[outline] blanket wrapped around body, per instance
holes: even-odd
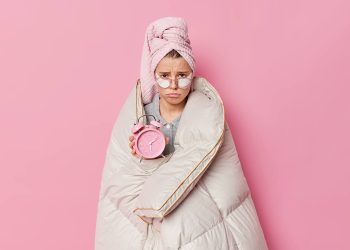
[[[193,80],[193,92],[190,92],[185,108],[182,113],[181,118],[174,142],[175,151],[163,158],[141,161],[131,154],[128,139],[131,134],[131,128],[138,117],[145,113],[142,101],[140,82],[138,81],[125,102],[114,125],[106,154],[100,190],[95,237],[95,250],[151,249],[156,250],[164,249],[203,250],[223,249],[260,250],[268,249],[247,182],[244,176],[231,132],[225,121],[224,105],[217,91],[204,77],[195,76]]]

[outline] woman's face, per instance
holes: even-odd
[[[171,79],[171,83],[169,87],[164,88],[156,84],[157,90],[161,98],[169,104],[172,105],[176,105],[182,103],[191,90],[191,83],[185,88],[179,88],[177,79],[183,77],[181,78],[187,77],[192,73],[192,69],[187,62],[183,57],[173,58],[168,57],[164,57],[158,64],[155,71],[160,77],[165,78]]]

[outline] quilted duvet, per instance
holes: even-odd
[[[226,123],[224,105],[217,91],[204,77],[196,76],[193,80],[193,90],[190,94],[181,118],[174,142],[175,150],[171,155],[151,160],[142,160],[132,155],[127,141],[131,133],[131,128],[138,117],[145,113],[141,96],[140,81],[134,86],[122,107],[112,130],[106,154],[100,189],[95,237],[95,250],[146,250],[176,249],[189,250],[213,250],[218,249],[263,250],[268,249],[247,182],[244,176],[230,129]]]

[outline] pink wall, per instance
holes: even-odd
[[[97,201],[106,147],[112,127],[122,104],[138,77],[144,32],[148,23],[162,16],[181,16],[188,20],[190,36],[197,60],[198,74],[207,77],[221,93],[227,110],[227,116],[268,243],[271,250],[326,249],[350,249],[349,227],[350,223],[350,157],[348,153],[350,136],[349,86],[350,76],[350,33],[349,2],[345,0],[321,1],[312,0],[266,1],[127,1],[126,5],[112,1],[74,0],[39,1],[14,0],[0,2],[0,198],[0,249],[71,250],[93,249]]]

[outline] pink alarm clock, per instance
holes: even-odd
[[[153,159],[161,155],[164,150],[166,143],[166,138],[164,134],[159,129],[164,126],[158,121],[157,121],[153,115],[143,115],[138,118],[131,131],[134,135],[135,139],[135,143],[133,148],[135,149],[137,155],[138,155],[145,159]],[[142,121],[139,121],[142,116],[152,116],[154,119],[148,125],[144,125]]]

